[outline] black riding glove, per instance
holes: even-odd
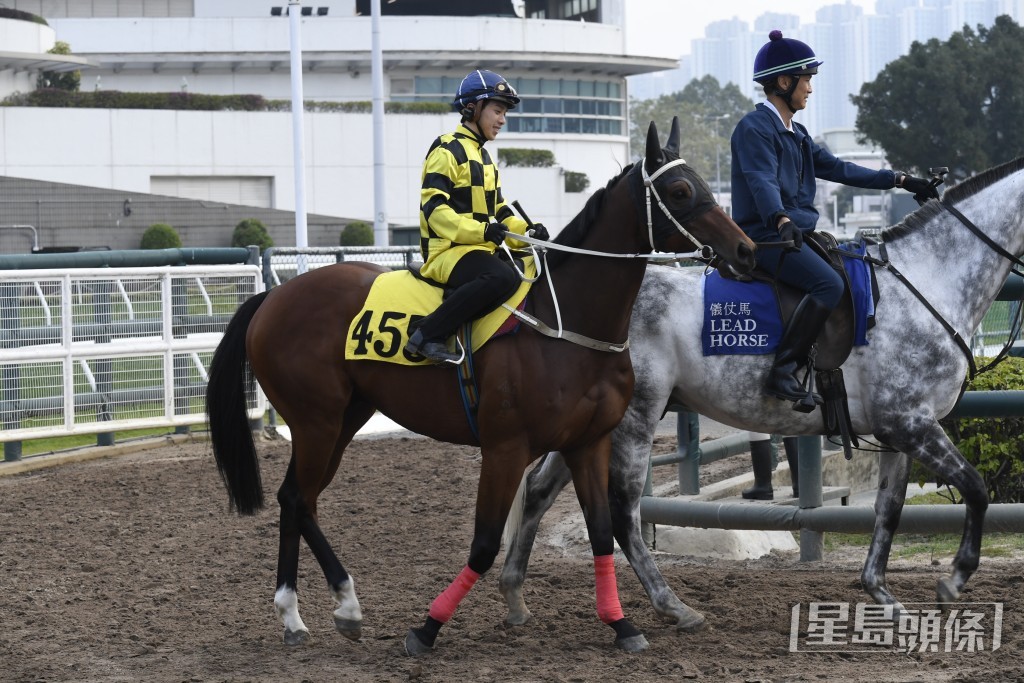
[[[541,223],[535,223],[532,227],[532,237],[537,239],[546,241],[550,239],[550,235],[546,227]]]
[[[793,252],[801,250],[803,242],[803,236],[802,232],[793,221],[787,220],[780,225],[778,230],[781,241],[791,240],[794,246],[785,248],[787,252]]]
[[[924,198],[939,199],[937,189],[933,186],[929,180],[908,175],[904,175],[901,188],[917,196]]]
[[[506,227],[500,223],[491,223],[486,226],[484,230],[484,240],[492,242],[497,246],[501,246],[503,243],[508,231]]]

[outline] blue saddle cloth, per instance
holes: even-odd
[[[703,355],[752,355],[775,353],[783,331],[783,325],[779,308],[773,289],[769,284],[760,281],[742,282],[722,278],[715,270],[704,277],[704,312],[702,334]],[[866,333],[874,314],[874,304],[869,266],[862,259],[843,256],[844,265],[850,280],[855,315],[854,334],[854,346],[867,345]],[[853,254],[865,254],[865,246],[861,241],[842,244],[842,249]]]

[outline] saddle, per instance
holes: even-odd
[[[814,369],[819,370],[831,370],[839,368],[848,357],[854,344],[855,313],[849,278],[838,250],[838,241],[830,233],[815,231],[804,235],[805,242],[824,260],[831,265],[843,280],[844,290],[841,300],[828,319],[815,344]],[[717,269],[721,277],[738,281],[760,281],[771,285],[778,301],[784,329],[805,294],[801,290],[777,281],[769,272],[756,268],[746,275],[739,275],[726,265]],[[872,291],[877,302],[877,292],[872,271]]]
[[[856,314],[850,281],[836,238],[830,233],[815,231],[804,235],[805,242],[838,273],[845,285],[841,300],[830,316],[812,348],[808,371],[815,370],[814,377],[824,403],[822,410],[825,429],[828,436],[841,436],[846,459],[852,459],[851,443],[854,448],[859,445],[850,420],[845,384],[841,367],[848,357],[855,342]],[[738,275],[727,266],[719,269],[719,274],[724,278],[742,281],[758,280],[771,285],[778,301],[784,330],[805,293],[800,290],[778,281],[764,270],[756,269],[747,275]],[[879,296],[873,268],[869,268],[872,300],[877,303]],[[873,319],[869,319],[868,328],[873,324]]]

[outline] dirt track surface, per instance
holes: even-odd
[[[286,648],[273,604],[277,549],[277,509],[274,495],[287,465],[288,443],[260,442],[261,464],[270,508],[252,518],[231,514],[207,443],[201,441],[119,458],[68,465],[0,479],[0,681],[602,681],[1005,681],[1024,680],[1024,570],[1018,561],[984,561],[962,599],[1005,604],[1000,650],[976,654],[790,653],[790,612],[797,602],[862,602],[858,563],[830,561],[809,566],[789,556],[742,562],[702,561],[660,555],[659,564],[679,596],[708,617],[708,628],[696,634],[679,633],[656,617],[638,581],[620,556],[616,561],[624,611],[644,631],[652,647],[642,654],[625,654],[612,647],[613,632],[595,617],[592,565],[585,548],[538,545],[531,565],[526,597],[535,619],[522,627],[503,627],[504,605],[497,591],[497,568],[482,578],[441,634],[435,653],[414,660],[404,655],[402,644],[408,627],[421,624],[431,599],[461,570],[468,553],[479,463],[477,450],[410,438],[357,441],[349,450],[338,476],[320,500],[321,525],[355,579],[364,614],[363,640],[353,643],[334,632],[331,601],[319,568],[305,546],[300,561],[300,610],[313,638],[306,647]],[[936,579],[947,569],[921,561],[892,567],[889,584],[906,603],[932,601]],[[545,522],[581,513],[567,490]]]

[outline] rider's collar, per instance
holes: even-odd
[[[470,139],[476,142],[481,147],[483,147],[487,140],[463,123],[460,123],[456,130],[456,134]]]
[[[766,107],[772,111],[782,124],[783,128],[789,132],[796,132],[792,124],[792,117],[788,126],[782,115],[771,101],[766,99],[763,103]]]

